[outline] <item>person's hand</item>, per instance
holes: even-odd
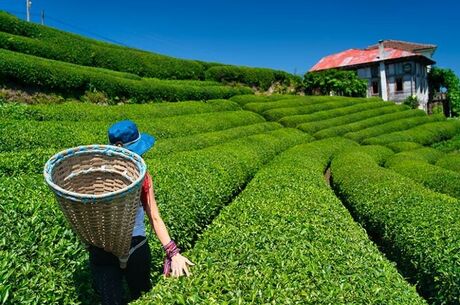
[[[178,253],[171,258],[171,275],[174,277],[179,277],[184,275],[188,276],[192,274],[191,273],[188,268],[188,265],[194,265],[194,263],[193,263],[185,257]]]

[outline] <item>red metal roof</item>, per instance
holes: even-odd
[[[379,49],[362,50],[360,49],[350,49],[339,53],[327,56],[323,58],[315,65],[309,71],[316,71],[334,68],[339,68],[364,64],[380,61],[379,54]],[[403,58],[403,57],[422,56],[415,53],[407,51],[391,48],[385,48],[385,52],[384,56],[385,60]]]
[[[413,52],[418,53],[418,51],[428,50],[430,49],[434,51],[437,47],[436,45],[432,44],[426,44],[409,42],[398,40],[383,40],[382,42],[385,48],[386,47],[391,48]],[[379,48],[379,44],[375,44],[368,47],[367,50],[373,49],[377,49]]]

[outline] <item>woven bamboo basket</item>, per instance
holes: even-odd
[[[46,181],[55,194],[60,207],[74,231],[85,244],[96,246],[114,254],[121,259],[128,257],[137,209],[140,205],[140,190],[146,171],[146,164],[140,156],[124,148],[108,145],[89,145],[69,149],[58,153],[49,159],[44,168],[44,175]]]

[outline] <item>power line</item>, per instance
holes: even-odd
[[[93,32],[71,24],[56,18],[52,17],[47,14],[46,18],[55,22],[56,23],[66,26],[80,32],[84,34],[90,35],[107,41],[112,43],[127,47],[131,47],[129,45],[104,36]],[[10,13],[24,16],[27,12],[13,11],[7,11]],[[42,14],[34,13],[30,13],[31,16],[43,18]]]
[[[131,47],[127,45],[126,44],[115,40],[96,33],[89,31],[78,26],[73,25],[53,17],[51,17],[48,15],[47,14],[47,19],[52,20],[57,23],[74,29],[83,33],[85,33],[102,39],[113,43],[127,47]]]

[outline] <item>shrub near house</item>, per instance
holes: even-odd
[[[359,79],[355,71],[350,71],[331,69],[330,70],[309,72],[305,74],[304,79],[305,90],[307,94],[328,95],[332,93],[335,95],[340,95],[354,97],[365,97],[367,90],[367,81]]]

